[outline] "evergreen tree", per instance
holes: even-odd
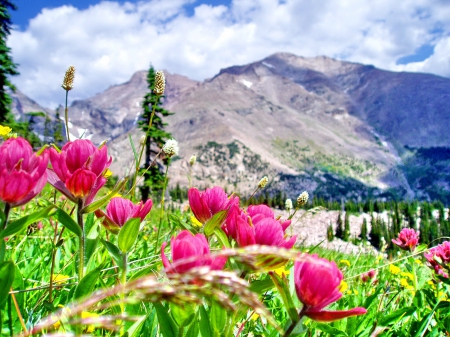
[[[145,146],[145,153],[144,164],[142,170],[147,170],[144,175],[144,184],[141,188],[142,201],[146,201],[149,197],[150,192],[157,193],[163,190],[165,178],[163,170],[163,166],[160,162],[155,166],[149,167],[152,161],[167,140],[171,138],[171,134],[164,130],[167,123],[163,122],[163,118],[174,114],[162,108],[162,103],[161,98],[165,96],[156,95],[154,91],[155,89],[155,80],[156,72],[151,65],[147,75],[147,80],[149,92],[144,97],[142,107],[144,111],[140,118],[139,125],[142,130],[147,134],[147,138]],[[153,109],[155,111],[150,129],[149,127],[151,116]],[[167,165],[167,159],[163,159],[163,164]]]
[[[367,221],[365,217],[361,226],[360,238],[362,241],[366,241],[367,239],[368,230]]]
[[[43,142],[46,144],[50,144],[52,141],[52,135],[51,124],[51,120],[50,118],[46,113],[45,118],[44,126],[43,137],[44,137]]]
[[[55,119],[53,125],[52,131],[53,135],[53,140],[52,142],[59,147],[61,147],[64,142],[63,129],[63,123],[61,119],[60,120],[60,116],[59,112],[62,107],[60,105],[56,110],[55,115]]]
[[[341,238],[345,241],[349,241],[350,235],[350,229],[349,216],[349,212],[345,212],[344,227],[343,238]]]
[[[338,238],[343,239],[344,235],[344,231],[343,226],[342,217],[341,213],[339,213],[336,226],[336,230],[335,237]]]
[[[13,61],[10,55],[11,50],[7,47],[6,42],[7,38],[10,33],[11,25],[12,24],[10,14],[8,13],[8,9],[16,10],[17,8],[13,3],[7,0],[0,0],[0,78],[0,123],[5,124],[14,126],[14,118],[8,118],[8,115],[11,114],[11,107],[12,99],[6,91],[7,87],[14,91],[15,89],[14,85],[9,81],[8,76],[17,75],[16,65]]]

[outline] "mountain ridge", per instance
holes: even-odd
[[[414,197],[429,198],[431,193],[418,183],[427,170],[410,169],[407,163],[418,163],[417,156],[422,148],[450,147],[450,141],[445,128],[450,118],[450,108],[445,105],[445,99],[450,93],[450,79],[424,74],[389,72],[367,65],[336,60],[325,56],[306,58],[287,53],[277,53],[250,64],[221,69],[217,75],[202,82],[166,72],[166,87],[165,108],[176,113],[167,118],[168,129],[180,143],[180,155],[172,162],[170,170],[171,184],[179,183],[186,186],[189,169],[187,162],[193,153],[200,159],[193,169],[193,182],[204,187],[217,184],[244,192],[252,190],[263,175],[272,175],[269,191],[284,188],[290,197],[305,189],[326,197]],[[134,73],[128,82],[110,87],[105,91],[85,100],[74,101],[69,108],[70,121],[75,125],[96,132],[91,136],[95,143],[110,139],[111,152],[116,158],[112,167],[118,175],[126,174],[125,166],[133,159],[128,138],[131,134],[135,144],[139,143],[140,133],[136,128],[137,118],[142,111],[142,99],[147,91],[146,70]],[[433,189],[447,197],[449,189],[448,178],[445,174],[433,180]],[[448,159],[439,164],[448,168]]]

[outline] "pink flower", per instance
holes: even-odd
[[[404,250],[408,250],[413,251],[417,245],[419,240],[419,231],[416,232],[414,229],[410,228],[403,228],[399,234],[397,239],[392,239],[392,242]]]
[[[424,256],[432,269],[434,269],[436,273],[445,277],[448,278],[448,274],[444,270],[444,266],[442,265],[447,265],[450,261],[450,241],[446,241],[441,244],[430,249],[429,249],[428,253],[424,253]],[[436,260],[440,260],[439,262]]]
[[[47,182],[47,175],[46,170],[48,163],[48,154],[45,152],[39,156],[34,153],[32,147],[25,139],[19,137],[17,138],[11,138],[5,141],[0,147],[0,200],[8,204],[12,207],[20,206],[28,202],[39,193]]]
[[[54,148],[50,148],[50,160],[53,168],[47,170],[49,183],[70,199],[75,202],[80,199],[84,200],[84,205],[90,204],[97,193],[106,182],[104,174],[111,163],[112,157],[108,158],[106,146],[102,146],[100,149],[95,147],[91,141],[86,139],[80,139],[66,143],[59,154]]]
[[[116,234],[120,229],[129,219],[134,218],[139,218],[142,222],[152,208],[152,200],[150,199],[143,204],[140,202],[136,205],[129,200],[121,197],[115,197],[111,199],[106,208],[106,214],[100,210],[95,211],[96,216],[100,218],[104,216],[103,224],[107,229]]]
[[[362,274],[361,276],[361,280],[364,282],[367,282],[375,278],[377,273],[376,270],[372,269],[367,272]]]
[[[296,240],[296,236],[287,238],[284,232],[287,227],[290,223],[290,221],[281,222],[275,219],[272,211],[266,205],[250,206],[248,210],[248,214],[241,210],[235,205],[230,211],[229,215],[223,228],[225,232],[237,242],[240,247],[243,247],[256,244],[261,245],[275,246],[289,249],[293,247]]]
[[[225,192],[222,188],[216,186],[210,189],[207,188],[205,191],[201,192],[195,188],[190,188],[188,192],[188,197],[190,206],[197,220],[204,224],[209,220],[212,216],[220,211],[229,209],[232,204],[239,203],[239,199],[235,197],[228,198],[227,194]]]
[[[342,272],[338,268],[335,263],[319,257],[315,254],[314,255],[302,254],[302,261],[295,262],[294,269],[294,279],[296,292],[299,299],[304,305],[299,315],[304,315],[316,321],[328,322],[352,316],[365,314],[367,311],[365,308],[359,307],[348,310],[340,311],[328,311],[323,309],[330,304],[337,301],[342,297],[342,293],[338,290],[343,278]]]
[[[176,237],[172,237],[170,245],[173,264],[169,262],[164,252],[165,247],[168,246],[166,242],[163,243],[161,249],[161,255],[162,261],[167,273],[184,273],[195,267],[209,266],[211,270],[219,270],[223,269],[227,259],[226,257],[220,257],[212,258],[210,255],[210,248],[205,236],[201,234],[192,235],[189,231],[183,230]],[[187,260],[186,263],[182,261]]]

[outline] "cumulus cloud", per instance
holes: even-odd
[[[53,107],[64,101],[64,93],[60,86],[66,68],[73,64],[77,69],[74,89],[70,94],[72,99],[86,98],[104,90],[109,86],[127,81],[135,71],[148,69],[149,65],[200,80],[214,76],[221,68],[256,61],[278,51],[291,52],[301,56],[325,55],[345,60],[370,64],[384,69],[428,72],[450,77],[450,23],[447,19],[450,15],[450,6],[447,1],[409,0],[394,3],[390,0],[367,1],[333,0],[312,1],[306,0],[233,0],[229,6],[219,5],[196,4],[194,0],[153,0],[134,3],[102,2],[83,10],[68,6],[42,10],[40,14],[31,20],[25,31],[13,31],[8,42],[21,75],[12,79],[19,89],[44,106]],[[397,64],[398,59],[413,54],[422,45],[434,45],[434,53],[423,61],[402,65]],[[194,6],[194,12],[188,15],[187,5]]]

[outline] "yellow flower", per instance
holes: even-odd
[[[284,273],[284,275],[288,275],[290,274],[290,270],[285,268],[285,266],[282,266],[278,268],[273,270],[277,275],[282,276]]]
[[[389,271],[392,273],[390,274],[396,275],[400,273],[401,269],[398,267],[392,264],[390,265],[389,266]]]
[[[423,265],[423,262],[419,259],[416,259],[414,260],[416,264],[417,263],[419,265]]]
[[[55,274],[57,275],[54,275],[52,279],[53,283],[63,283],[70,278],[68,277],[70,276],[59,274]]]
[[[0,136],[7,136],[12,130],[11,128],[6,126],[0,125]]]
[[[343,293],[348,289],[348,285],[347,282],[346,282],[343,280],[342,280],[338,288],[341,293]]]
[[[350,265],[350,261],[343,259],[344,260],[340,260],[340,263],[348,266],[349,268],[351,264]]]
[[[414,275],[408,272],[402,272],[399,274],[403,277],[406,277],[410,279],[412,281],[414,281]]]
[[[356,290],[353,290],[353,292],[356,296],[357,295],[359,294],[358,290],[354,289]]]
[[[93,318],[94,319],[99,317],[99,315],[97,314],[83,311],[81,315],[82,320],[89,319]],[[95,328],[94,325],[88,325],[85,329],[84,331],[88,333],[89,333],[93,332]]]
[[[403,278],[400,281],[400,285],[406,289],[409,290],[414,290],[414,287],[410,285],[409,284],[407,279]]]
[[[109,170],[109,168],[105,171],[104,176],[106,178],[108,178],[113,175],[112,171]]]
[[[191,216],[191,222],[194,226],[198,227],[202,227],[204,225],[199,221],[197,220],[195,216]]]
[[[260,317],[260,315],[256,313],[253,313],[251,317],[252,320],[255,321]]]

